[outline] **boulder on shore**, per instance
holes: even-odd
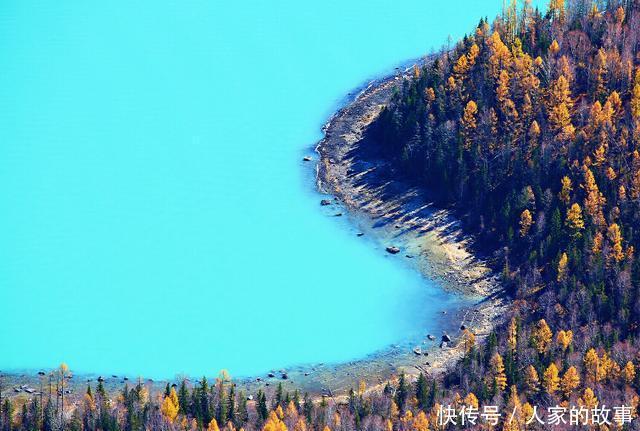
[[[400,252],[400,250],[398,247],[394,246],[388,246],[387,248],[386,246],[386,251],[391,254],[396,254]]]

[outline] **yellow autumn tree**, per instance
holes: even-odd
[[[574,135],[575,129],[572,123],[571,111],[573,107],[573,101],[571,97],[571,92],[568,80],[561,74],[552,84],[549,93],[549,100],[547,106],[548,118],[551,131],[554,133],[556,140],[565,141],[572,139]]]
[[[492,357],[490,361],[490,375],[493,381],[489,383],[495,383],[497,388],[502,391],[506,388],[507,384],[507,380],[505,372],[503,360],[501,356],[496,352]]]
[[[421,410],[414,418],[412,424],[412,428],[411,426],[412,431],[429,431],[429,422],[427,417],[424,411]]]
[[[567,350],[567,348],[571,345],[573,338],[573,332],[570,330],[560,330],[556,335],[556,342],[557,344],[563,352]]]
[[[540,319],[537,323],[533,331],[532,336],[532,343],[534,348],[541,354],[546,353],[550,346],[553,338],[553,334],[551,330],[545,320],[546,319]]]
[[[584,175],[584,182],[583,187],[585,191],[586,195],[584,202],[585,209],[587,213],[591,218],[593,222],[596,226],[603,226],[605,223],[604,216],[602,210],[606,200],[600,191],[592,171],[586,166],[583,167]]]
[[[475,346],[476,338],[474,334],[469,330],[465,329],[463,333],[463,343],[465,351],[466,355],[467,354],[472,351],[473,347]]]
[[[520,219],[520,223],[519,221],[520,228],[519,232],[521,237],[524,237],[528,235],[530,229],[533,222],[531,212],[527,209],[525,209],[521,214]]]
[[[600,253],[602,251],[602,247],[604,238],[602,233],[597,231],[595,235],[594,235],[592,244],[591,249],[592,253],[596,254],[596,255]]]
[[[469,392],[465,398],[464,398],[463,402],[465,406],[473,407],[477,409],[479,406],[479,401],[478,399],[473,392]]]
[[[557,275],[556,280],[559,282],[563,282],[566,280],[568,272],[568,257],[566,253],[567,252],[563,252],[559,260],[557,268]]]
[[[552,395],[556,393],[559,388],[560,384],[559,372],[558,369],[554,363],[551,363],[545,371],[543,375],[543,386],[547,394]]]
[[[509,416],[504,425],[503,431],[520,431],[525,424],[527,418],[522,415],[522,405],[515,385],[510,386],[510,391],[508,401],[505,410],[509,412]]]
[[[592,409],[598,406],[598,400],[591,388],[587,387],[584,391],[582,397],[578,400],[579,405],[587,408]]]
[[[271,411],[261,431],[287,431],[287,427],[274,411]]]
[[[162,402],[161,407],[161,412],[166,419],[171,423],[175,420],[178,414],[179,410],[179,403],[175,388],[172,387],[169,396],[165,396]]]
[[[596,352],[592,347],[586,353],[583,360],[584,365],[587,379],[591,382],[598,382],[599,372],[600,358]]]
[[[607,256],[608,261],[617,263],[624,259],[624,255],[622,247],[622,236],[621,231],[617,223],[612,223],[607,230],[607,237],[609,245]]]
[[[476,117],[478,110],[476,103],[472,100],[470,100],[464,109],[462,120],[462,129],[464,145],[465,149],[470,149],[472,145],[475,131],[477,126]]]
[[[571,180],[568,176],[564,176],[561,180],[561,190],[559,194],[559,199],[566,205],[570,204],[571,197],[571,193],[573,189]]]
[[[574,202],[567,212],[565,223],[571,232],[573,237],[578,237],[581,235],[580,231],[584,229],[584,221],[582,215],[582,210],[579,204],[575,203]]]
[[[207,431],[220,431],[220,429],[216,419],[215,418],[211,418],[213,419],[209,422],[207,429]]]
[[[571,366],[565,373],[562,378],[561,385],[562,390],[566,398],[568,399],[576,388],[580,385],[580,377],[578,372],[575,367]]]
[[[630,384],[635,380],[636,374],[635,368],[634,364],[630,361],[628,361],[625,366],[623,370],[623,374],[624,380],[627,384]]]

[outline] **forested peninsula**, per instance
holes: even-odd
[[[484,19],[462,40],[404,74],[382,82],[392,93],[377,109],[363,135],[371,152],[388,162],[394,175],[413,187],[427,191],[438,206],[452,209],[496,272],[510,299],[501,323],[485,335],[464,327],[460,341],[462,355],[441,374],[427,368],[412,377],[401,372],[377,386],[357,385],[345,397],[313,396],[274,385],[246,394],[223,372],[214,381],[181,379],[158,391],[142,380],[123,383],[120,389],[106,390],[101,380],[88,382],[82,395],[66,396],[69,370],[64,365],[42,378],[44,386],[36,395],[7,396],[7,386],[1,388],[0,430],[244,430],[285,431],[499,429],[506,430],[587,429],[640,429],[638,418],[639,397],[640,261],[638,257],[640,216],[640,2],[615,0],[604,2],[552,0],[545,11],[511,1],[494,21]],[[574,410],[579,424],[570,423]]]

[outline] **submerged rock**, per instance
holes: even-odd
[[[400,252],[400,250],[398,247],[394,246],[388,246],[387,248],[386,246],[386,251],[391,254],[396,254]]]

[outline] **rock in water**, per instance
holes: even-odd
[[[443,332],[442,338],[442,342],[448,343],[451,342],[451,339],[446,332],[444,334]]]
[[[313,160],[311,156],[305,156],[304,158],[303,156],[303,161],[311,161]]]
[[[391,254],[396,254],[400,252],[400,249],[398,247],[394,246],[388,246],[386,249],[387,252]]]
[[[324,200],[321,200],[320,204],[322,205],[320,206],[326,206],[331,205],[331,201],[326,199],[322,199]]]
[[[413,350],[414,353],[419,356],[420,355],[422,355],[422,351],[421,351],[420,347],[415,347]]]

